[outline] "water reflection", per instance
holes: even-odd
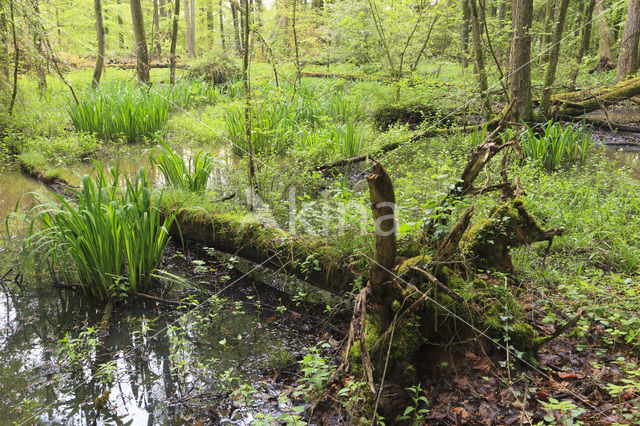
[[[82,331],[99,323],[102,309],[78,294],[33,283],[23,291],[8,285],[0,294],[0,418],[6,422],[27,420],[32,413],[39,423],[87,425],[97,422],[107,424],[169,424],[183,417],[193,419],[204,414],[192,411],[202,403],[205,407],[218,401],[228,387],[221,378],[228,369],[231,375],[253,383],[261,375],[271,355],[283,346],[295,352],[310,344],[308,337],[297,335],[276,325],[263,323],[258,313],[237,302],[209,306],[185,315],[161,308],[152,303],[133,303],[116,310],[108,336],[86,352],[85,358],[73,364],[69,351],[58,351],[67,332],[72,339],[78,338]],[[96,406],[96,398],[105,397],[103,409]],[[112,369],[108,375],[98,373],[105,365]],[[31,412],[24,407],[30,400],[35,407]]]

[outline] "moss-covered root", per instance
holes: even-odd
[[[493,210],[490,217],[477,223],[465,233],[460,243],[461,252],[476,266],[485,269],[506,272],[513,271],[509,248],[541,241],[551,241],[554,236],[563,234],[564,228],[556,228],[548,230],[544,230],[529,213],[520,199],[516,199],[500,205]]]

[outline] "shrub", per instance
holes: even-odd
[[[449,124],[451,120],[445,119],[446,114],[435,107],[417,102],[411,102],[413,103],[383,106],[377,109],[374,113],[374,124],[381,130],[386,131],[393,125],[397,123],[407,125],[413,129],[417,128],[425,120],[441,121],[441,125]]]
[[[193,61],[184,76],[189,79],[200,79],[211,84],[220,85],[238,80],[241,76],[241,71],[235,60],[227,54],[217,51],[213,51]]]
[[[98,89],[86,91],[78,104],[70,103],[67,109],[73,123],[77,131],[95,134],[99,139],[112,140],[123,137],[129,142],[135,142],[149,137],[166,126],[170,105],[169,99],[160,93],[137,86],[122,84],[103,84]]]
[[[562,165],[578,164],[583,165],[586,161],[593,144],[590,131],[586,131],[584,127],[579,130],[575,129],[570,125],[563,128],[561,124],[550,121],[538,129],[529,127],[523,133],[521,137],[521,146],[524,156],[533,161],[537,162],[548,170],[553,170]]]
[[[200,152],[194,156],[190,155],[187,161],[181,156],[173,152],[169,147],[166,142],[161,140],[159,145],[154,149],[151,155],[151,161],[152,165],[157,166],[163,175],[167,185],[189,191],[197,192],[201,192],[205,190],[212,170],[216,164],[215,158],[209,153]]]
[[[124,177],[125,187],[118,185],[122,177],[118,168],[110,168],[107,174],[98,163],[96,177],[83,176],[81,190],[75,191],[76,201],[72,202],[54,193],[56,200],[41,199],[33,209],[29,237],[26,242],[28,252],[41,254],[54,265],[60,260],[66,264],[69,260],[75,277],[89,294],[98,299],[104,300],[131,291],[144,291],[158,271],[158,267],[169,239],[168,231],[174,220],[174,215],[168,215],[163,220],[161,212],[152,204],[150,186],[143,168],[139,169],[134,179]]]

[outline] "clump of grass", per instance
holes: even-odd
[[[108,173],[96,162],[97,173],[95,177],[83,176],[81,189],[74,191],[75,203],[57,195],[55,201],[47,199],[40,200],[32,210],[30,234],[25,243],[29,253],[40,254],[54,266],[61,262],[66,266],[69,262],[72,268],[62,267],[63,271],[73,271],[73,275],[66,278],[79,282],[90,295],[97,299],[104,300],[131,292],[145,291],[154,276],[159,273],[158,267],[169,239],[168,231],[174,220],[174,215],[163,216],[152,202],[151,188],[143,167],[139,170],[134,178],[123,177],[117,167],[109,169]],[[122,188],[119,183],[122,178],[125,184]],[[161,196],[157,203],[163,202]]]
[[[167,123],[170,106],[170,102],[168,98],[159,92],[140,87],[124,84],[105,84],[97,89],[88,90],[81,99],[79,104],[70,103],[67,109],[73,123],[77,131],[95,134],[98,138],[106,140],[114,140],[122,137],[128,142],[135,142],[150,137],[156,132],[164,128]]]
[[[356,126],[353,120],[349,120],[346,124],[337,127],[334,132],[334,140],[340,151],[343,158],[350,158],[359,155],[362,151],[364,144],[365,128]]]
[[[209,153],[199,152],[195,155],[190,155],[187,161],[181,156],[172,151],[165,141],[160,140],[160,144],[156,146],[151,155],[151,161],[152,165],[157,166],[163,175],[167,185],[193,192],[201,192],[205,190],[212,170],[216,164],[216,159]]]
[[[581,130],[576,130],[571,126],[567,126],[563,128],[561,124],[549,121],[542,128],[539,133],[533,128],[527,128],[521,138],[521,145],[523,153],[528,159],[537,162],[548,170],[552,170],[556,169],[562,165],[567,165],[576,164],[583,165],[586,161],[593,144],[590,132],[584,130],[584,126]]]

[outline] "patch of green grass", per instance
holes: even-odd
[[[520,142],[523,153],[529,160],[536,162],[548,170],[554,170],[563,165],[567,165],[576,164],[583,165],[586,161],[593,144],[591,140],[591,134],[583,128],[579,130],[575,129],[570,125],[563,128],[562,124],[549,121],[545,125],[538,129],[534,128],[527,128],[523,134]]]
[[[77,131],[92,134],[103,140],[115,140],[122,137],[128,142],[138,142],[151,136],[166,126],[170,107],[170,100],[163,95],[153,90],[146,88],[121,83],[119,84],[103,84],[98,89],[85,91],[80,97],[79,105],[70,101],[67,110]]]
[[[201,192],[205,190],[212,170],[216,164],[216,160],[211,154],[200,151],[195,155],[190,155],[188,160],[172,151],[165,141],[160,140],[160,144],[155,147],[151,155],[151,161],[152,165],[157,167],[163,175],[167,185],[186,190],[196,192]]]

